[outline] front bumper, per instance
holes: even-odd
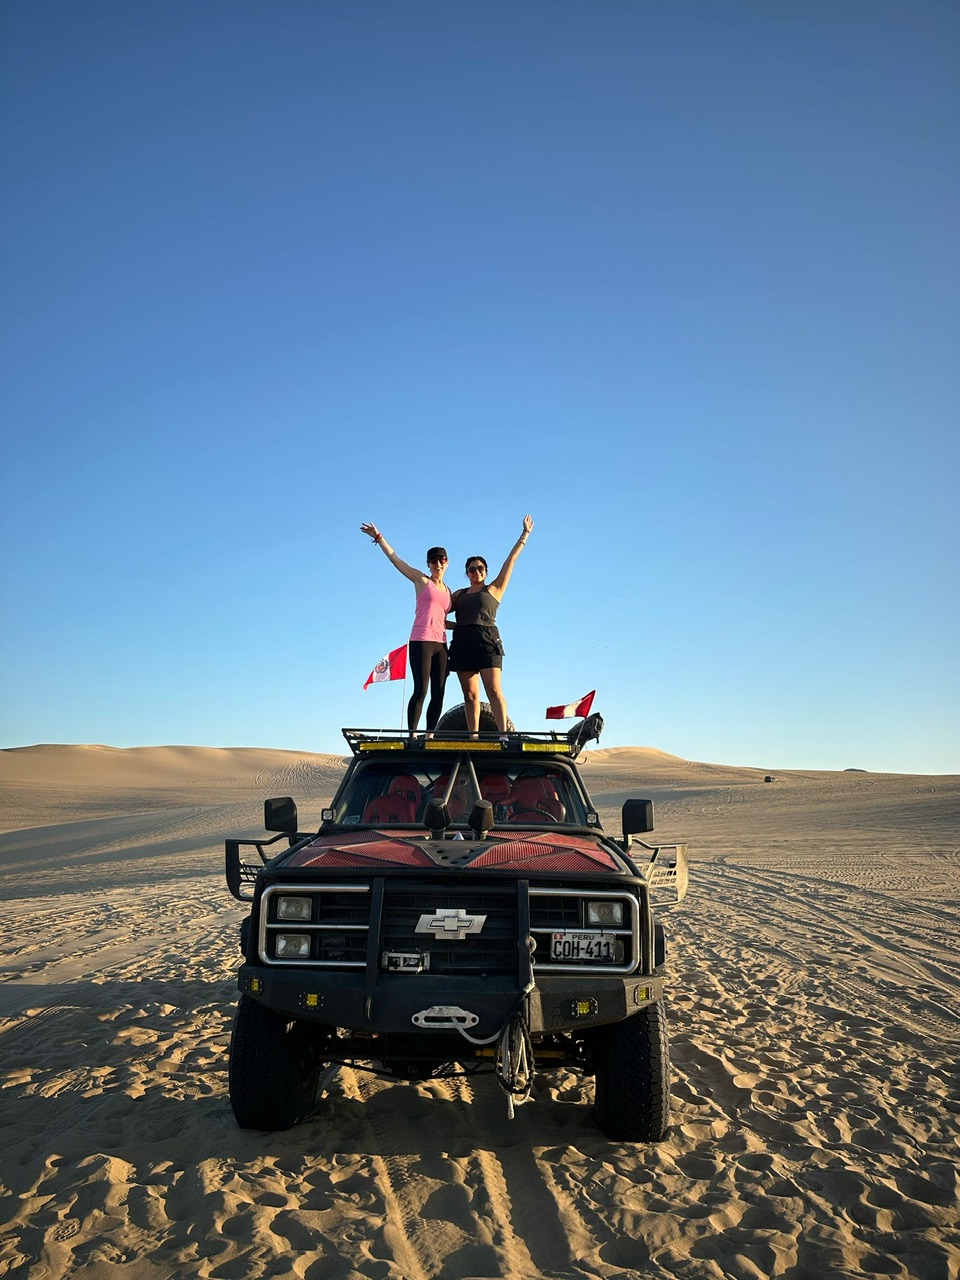
[[[284,1016],[355,1032],[431,1034],[445,1017],[435,1010],[459,1010],[465,1017],[450,1012],[450,1025],[459,1024],[475,1040],[495,1036],[524,998],[524,991],[515,980],[505,977],[470,978],[445,976],[441,981],[428,975],[379,975],[372,986],[364,973],[336,973],[262,966],[246,963],[238,974],[238,990]],[[531,1034],[552,1034],[618,1022],[662,998],[664,979],[659,976],[606,976],[590,974],[582,979],[568,976],[535,976],[534,988],[526,993],[525,1015]]]

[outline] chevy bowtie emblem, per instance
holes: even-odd
[[[480,933],[486,920],[486,914],[471,915],[461,908],[456,909],[441,909],[432,914],[425,913],[421,915],[414,931],[421,933],[432,933],[437,939],[462,940],[469,934]]]

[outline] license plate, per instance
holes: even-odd
[[[623,944],[620,938],[597,932],[565,932],[552,934],[551,947],[551,960],[555,962],[587,962],[617,964],[623,961]]]

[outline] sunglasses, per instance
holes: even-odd
[[[428,563],[433,564],[442,564],[448,562],[447,557],[433,557],[428,560]]]
[[[466,572],[470,573],[475,572],[480,572],[484,571],[484,566],[479,564],[467,566]]]

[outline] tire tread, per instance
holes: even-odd
[[[596,1085],[595,1114],[599,1127],[610,1139],[622,1141],[657,1142],[663,1139],[669,1126],[670,1088],[669,1040],[664,1001],[658,1001],[624,1020],[598,1031],[594,1048]]]
[[[296,1023],[291,1028],[284,1018],[247,996],[242,996],[238,1005],[230,1046],[229,1069],[229,1089],[231,1105],[238,1124],[243,1128],[270,1131],[288,1129],[307,1114],[315,1101],[319,1065],[302,1081],[299,1072],[303,1045],[296,1033]]]

